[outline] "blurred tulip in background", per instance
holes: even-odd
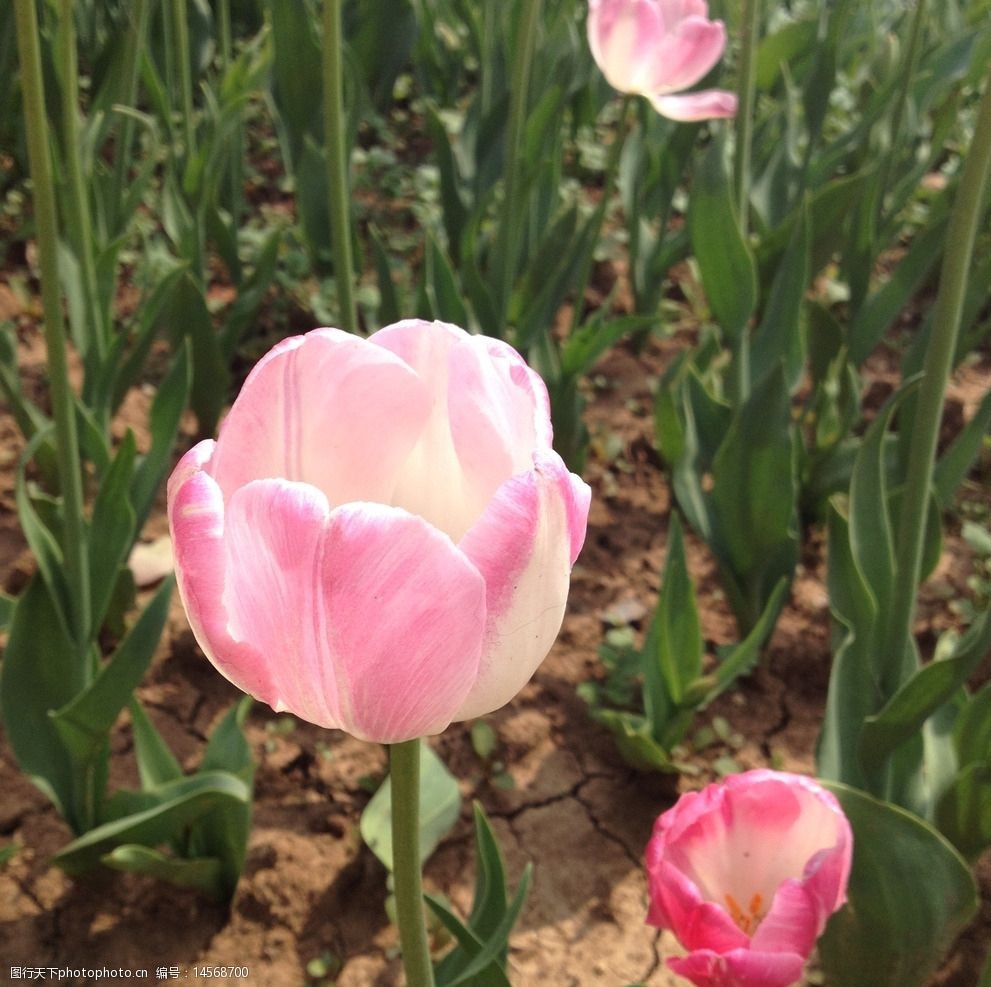
[[[590,47],[596,62],[610,84],[621,92],[646,96],[660,115],[679,121],[694,121],[735,116],[738,98],[731,92],[714,89],[685,94],[684,90],[698,83],[718,62],[726,46],[726,31],[723,22],[709,20],[707,3],[703,0],[590,0],[587,28]]]

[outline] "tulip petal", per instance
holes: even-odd
[[[658,113],[669,119],[680,122],[691,122],[712,119],[734,117],[737,111],[737,96],[733,93],[722,90],[715,89],[680,95],[657,95],[649,96],[651,104]]]
[[[708,950],[698,950],[684,957],[669,959],[668,964],[673,971],[686,978],[699,987],[790,987],[801,979],[804,965],[804,957],[790,953],[761,953],[743,949],[736,949],[723,954]]]
[[[651,85],[641,90],[644,94],[677,92],[695,85],[717,64],[726,46],[726,29],[722,21],[711,21],[703,17],[691,16],[679,22],[675,29],[665,34],[654,50],[655,70]]]
[[[191,449],[181,460],[169,481],[168,490],[168,510],[178,586],[194,636],[204,652],[217,669],[238,688],[267,702],[276,698],[276,686],[266,656],[250,643],[235,641],[228,631],[226,611],[224,605],[225,563],[223,538],[225,525],[223,495],[218,485],[205,470],[216,443],[207,439]]]
[[[672,929],[684,947],[690,950],[706,948],[720,952],[747,947],[750,938],[738,928],[723,907],[708,901],[703,901],[698,887],[676,865],[656,856],[652,859],[649,847],[647,866],[650,903],[647,922],[655,927]]]
[[[340,728],[362,739],[392,743],[439,732],[447,726],[476,678],[485,616],[484,584],[478,572],[445,535],[401,509],[370,503],[356,503],[329,510],[321,492],[304,484],[260,479],[237,491],[230,500],[225,538],[228,582],[224,595],[233,636],[257,646],[271,664],[277,693],[259,698],[319,725]]]
[[[480,515],[501,485],[510,477],[530,469],[535,449],[551,447],[550,404],[543,382],[507,343],[471,335],[447,323],[406,320],[376,332],[369,340],[397,355],[416,372],[432,397],[432,411],[420,439],[404,465],[393,502],[421,516],[459,541]]]
[[[589,487],[570,474],[555,452],[536,454],[534,470],[512,478],[502,485],[482,516],[461,541],[460,547],[485,579],[488,621],[478,679],[455,719],[469,719],[497,709],[510,700],[530,678],[551,647],[563,620],[572,561],[584,538],[590,495]]]
[[[798,880],[787,880],[778,887],[769,912],[762,920],[751,941],[751,948],[759,952],[790,952],[805,956],[810,954],[832,910],[819,910],[813,898]]]
[[[399,471],[417,440],[429,414],[430,398],[422,384],[402,361],[356,336],[334,329],[321,329],[282,341],[254,367],[224,424],[210,469],[228,501],[235,490],[258,478],[281,478],[309,483],[322,490],[332,505],[357,500],[391,502]]]

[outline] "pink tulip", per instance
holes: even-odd
[[[657,820],[646,854],[650,904],[648,923],[672,930],[689,955],[668,961],[671,969],[700,987],[787,987],[799,981],[806,961],[831,914],[844,905],[852,858],[852,832],[836,798],[808,777],[756,769],[685,795]]]
[[[168,504],[179,589],[195,636],[210,660],[232,683],[278,710],[370,740],[391,743],[440,732],[452,721],[473,718],[503,706],[523,687],[550,649],[562,622],[572,566],[584,540],[591,491],[553,452],[548,396],[543,382],[510,346],[445,324],[409,320],[383,329],[366,340],[335,329],[321,329],[280,342],[252,369],[216,440],[201,441],[182,458],[169,481]]]
[[[709,20],[706,0],[589,0],[587,31],[593,57],[610,84],[618,91],[646,96],[661,115],[677,121],[692,121],[735,116],[738,100],[732,92],[711,90],[672,96],[694,85],[708,73],[719,60],[726,46],[726,32],[723,22]]]

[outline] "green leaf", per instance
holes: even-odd
[[[757,274],[754,258],[742,234],[725,157],[725,141],[720,138],[713,141],[696,174],[691,193],[688,221],[692,247],[698,262],[707,299],[719,325],[730,337],[739,337],[745,329],[757,303]]]
[[[156,648],[167,616],[174,580],[170,577],[163,584],[112,657],[100,670],[91,683],[52,715],[53,724],[74,758],[82,763],[92,760],[106,742],[111,728],[144,675]]]
[[[43,580],[36,575],[18,598],[11,622],[9,637],[0,669],[0,707],[6,735],[21,768],[48,797],[77,832],[86,824],[81,787],[83,782],[49,714],[72,700],[84,684],[83,658],[65,630],[54,602]]]
[[[220,861],[212,858],[181,859],[139,844],[125,844],[115,848],[101,858],[101,863],[114,870],[136,873],[159,879],[180,887],[192,888],[215,900],[223,900],[226,896],[222,890]]]
[[[181,347],[183,338],[188,340],[192,362],[191,404],[202,433],[210,434],[215,431],[220,412],[227,400],[230,383],[230,373],[221,353],[219,335],[215,330],[202,291],[187,270],[180,277],[168,301],[167,310],[168,323],[172,328],[176,345]]]
[[[425,895],[425,901],[444,927],[457,941],[457,948],[446,956],[435,970],[435,979],[437,987],[451,987],[458,973],[448,971],[455,968],[444,964],[453,958],[459,959],[461,968],[473,958],[479,956],[485,948],[485,943],[466,925],[439,899],[430,895]],[[512,987],[503,969],[493,961],[473,980],[472,987]]]
[[[398,296],[398,292],[392,276],[389,259],[380,233],[373,225],[369,225],[368,232],[376,270],[380,301],[379,310],[377,314],[380,325],[388,325],[401,320],[401,307]]]
[[[955,494],[977,457],[991,425],[991,390],[985,396],[970,422],[963,428],[950,446],[935,464],[933,480],[936,496],[940,506],[946,509],[952,506]]]
[[[983,762],[991,751],[991,681],[970,698],[958,716],[954,729],[954,739],[959,762],[961,766]]]
[[[818,774],[824,778],[864,787],[866,783],[859,758],[859,736],[864,720],[879,708],[883,701],[875,665],[876,658],[874,644],[876,634],[877,602],[867,583],[852,551],[849,522],[841,513],[837,497],[830,505],[828,516],[828,564],[827,583],[832,612],[835,621],[833,658],[822,730],[817,751]]]
[[[79,601],[74,600],[65,571],[63,554],[57,536],[43,520],[29,494],[25,473],[26,466],[41,446],[53,435],[49,428],[36,434],[22,452],[17,473],[15,497],[21,528],[36,560],[41,577],[45,584],[54,610],[54,616],[60,623],[66,637],[70,639],[74,636],[76,608]]]
[[[78,875],[97,865],[104,856],[122,844],[135,843],[153,847],[178,837],[182,831],[207,813],[225,805],[250,803],[251,789],[241,780],[226,772],[199,772],[191,777],[185,777],[158,787],[152,794],[157,802],[154,806],[96,827],[66,846],[55,855],[52,861],[70,875]]]
[[[800,322],[803,300],[810,277],[811,228],[807,198],[802,204],[791,241],[777,271],[760,325],[755,333],[751,355],[751,380],[756,383],[783,361],[789,389],[794,389],[801,380],[804,364],[804,347]]]
[[[217,898],[230,898],[234,892],[244,865],[251,822],[251,801],[219,806],[194,824],[189,839],[190,852],[197,857],[214,859],[218,862],[213,892]],[[251,697],[244,696],[225,716],[214,730],[205,750],[200,771],[223,771],[233,774],[246,784],[251,792],[254,774],[254,764],[250,747],[243,733],[243,723],[252,705]]]
[[[761,650],[773,631],[775,623],[789,589],[789,581],[782,578],[774,589],[760,618],[744,640],[727,649],[715,672],[716,687],[707,694],[705,702],[710,702],[741,675],[748,674],[756,665],[759,659]]]
[[[436,966],[437,987],[450,987],[469,983],[474,987],[505,987],[508,983],[504,972],[509,936],[524,902],[531,876],[531,867],[527,864],[512,901],[508,903],[504,863],[495,835],[480,805],[474,804],[476,848],[476,878],[472,909],[466,926],[440,900],[427,896],[427,902],[442,923],[458,941],[458,946]]]
[[[291,163],[296,170],[303,150],[304,137],[310,135],[320,137],[322,130],[322,100],[314,92],[314,83],[322,78],[320,47],[311,11],[305,3],[275,3],[266,9],[271,22],[274,47],[272,69],[272,92],[275,104],[289,140]]]
[[[269,233],[254,260],[254,267],[250,275],[239,283],[237,296],[232,305],[221,334],[221,350],[228,363],[233,359],[243,335],[255,322],[258,312],[275,277],[283,230],[277,227]]]
[[[448,930],[458,938],[460,946],[469,957],[469,961],[462,971],[449,979],[438,977],[438,987],[455,987],[470,984],[474,987],[500,987],[509,983],[499,963],[501,954],[505,954],[509,936],[523,906],[532,876],[532,865],[528,863],[523,872],[515,895],[491,937],[483,943],[460,923],[442,902],[430,896],[425,896],[428,904]]]
[[[985,763],[972,763],[963,768],[954,779],[939,801],[936,812],[935,821],[941,831],[954,845],[961,854],[972,860],[979,856],[991,843],[991,753]]]
[[[460,172],[449,135],[438,113],[436,105],[429,100],[426,104],[426,122],[439,172],[442,210],[444,227],[451,250],[457,250],[462,241],[462,236],[468,216],[468,209],[465,202]]]
[[[700,675],[702,667],[703,643],[694,587],[688,573],[681,524],[677,514],[671,513],[668,537],[668,548],[657,612],[656,656],[672,702],[681,706],[688,685]]]
[[[175,781],[183,777],[182,768],[136,698],[132,698],[128,705],[131,716],[136,758],[142,787],[145,790],[153,790],[169,782]]]
[[[0,630],[6,629],[9,625],[11,621],[17,601],[16,598],[0,592]]]
[[[568,375],[581,375],[587,373],[594,363],[626,335],[655,327],[658,323],[657,318],[648,316],[627,316],[604,321],[597,314],[589,319],[562,344],[560,356],[562,373]]]
[[[857,313],[850,326],[849,345],[851,358],[858,366],[868,357],[889,327],[903,310],[924,281],[936,267],[941,259],[949,218],[945,213],[916,236],[908,252],[896,268],[888,282],[874,293]]]
[[[955,939],[977,911],[977,894],[974,878],[964,860],[938,832],[914,815],[843,785],[832,783],[826,785],[838,798],[854,832],[854,857],[848,892],[848,905],[833,916],[818,946],[827,980],[837,984],[869,984],[873,987],[915,987],[925,983]]]
[[[115,589],[118,572],[125,560],[132,545],[136,531],[135,515],[128,498],[128,491],[132,481],[136,451],[134,434],[128,429],[102,482],[94,504],[90,529],[89,546],[91,601],[90,627],[97,629],[101,627]]]
[[[884,446],[888,426],[901,400],[907,392],[903,389],[882,408],[866,433],[855,461],[851,478],[849,512],[849,529],[851,552],[878,607],[884,608],[889,600],[894,579],[895,555],[889,504]],[[884,614],[882,609],[878,618],[883,624]]]
[[[604,726],[612,733],[619,752],[624,761],[636,770],[646,772],[660,771],[666,773],[674,773],[678,770],[672,761],[670,754],[652,735],[651,725],[643,715],[606,709],[594,709],[590,712],[594,720]],[[669,722],[665,721],[663,727],[669,727]]]
[[[437,243],[432,233],[427,233],[427,251],[425,279],[425,290],[430,303],[431,315],[436,319],[448,321],[467,328],[472,325],[472,320],[467,309],[455,275],[448,257]]]
[[[985,612],[960,641],[950,657],[932,662],[919,670],[894,694],[877,714],[866,718],[860,734],[860,758],[866,772],[872,774],[879,773],[895,749],[916,735],[930,716],[956,695],[991,649],[991,616]]]
[[[420,744],[420,821],[419,844],[421,861],[425,861],[456,822],[460,814],[461,796],[456,780],[427,743]],[[369,802],[361,816],[360,831],[364,841],[388,870],[392,871],[392,841],[391,780],[387,778]]]
[[[151,406],[149,421],[151,444],[147,453],[140,458],[135,469],[129,492],[130,501],[134,509],[137,527],[139,532],[151,510],[165,474],[172,462],[172,450],[183,412],[189,399],[192,382],[191,351],[189,343],[184,341],[168,373],[160,385]]]
[[[743,636],[749,633],[760,617],[781,578],[790,582],[798,556],[797,519],[797,483],[794,475],[790,397],[781,366],[766,376],[736,413],[712,464],[711,520],[712,528],[710,543],[723,568],[725,587]]]

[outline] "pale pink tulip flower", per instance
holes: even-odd
[[[689,954],[667,961],[673,970],[699,987],[787,987],[799,981],[805,964],[832,913],[845,904],[854,837],[837,799],[810,778],[782,772],[755,770],[727,778],[696,793],[688,793],[658,819],[645,855],[650,902],[648,923],[672,931]]]
[[[684,122],[735,116],[738,98],[731,92],[716,89],[684,94],[684,90],[698,83],[718,62],[726,47],[726,31],[723,22],[709,20],[706,0],[589,0],[587,31],[593,57],[610,84],[621,92],[646,96],[660,115]]]
[[[479,716],[504,705],[523,687],[550,649],[562,621],[573,564],[584,539],[591,491],[553,452],[548,395],[541,378],[505,343],[467,333],[452,325],[409,320],[387,327],[365,339],[334,329],[321,329],[280,342],[252,370],[215,440],[201,441],[182,458],[169,481],[168,506],[179,589],[196,639],[212,663],[235,685],[280,711],[369,740],[392,743],[441,732],[450,722]]]

